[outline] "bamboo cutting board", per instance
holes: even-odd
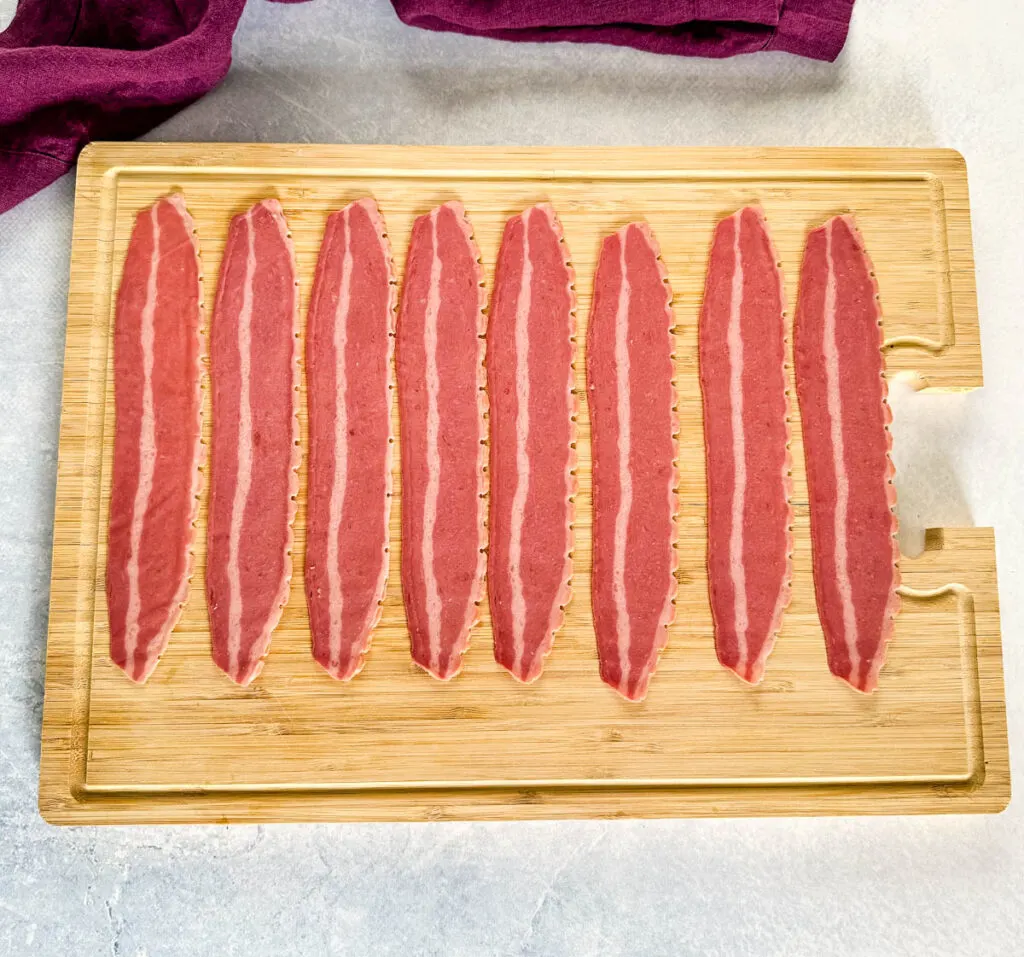
[[[829,674],[813,597],[806,486],[798,425],[793,440],[796,517],[793,598],[763,684],[751,689],[716,663],[705,570],[705,475],[695,331],[714,222],[747,202],[760,202],[768,215],[792,305],[806,231],[837,212],[854,211],[876,269],[884,315],[887,375],[914,374],[925,388],[970,390],[983,384],[964,161],[950,150],[530,149],[98,143],[82,154],[78,174],[59,462],[39,805],[46,820],[61,823],[592,817],[998,811],[1008,803],[1010,786],[992,529],[933,530],[921,557],[902,559],[904,603],[877,693],[861,696]],[[410,662],[399,583],[401,489],[396,456],[390,575],[383,617],[364,671],[350,684],[335,683],[312,659],[303,587],[305,472],[299,498],[292,591],[263,673],[249,688],[237,688],[211,663],[205,600],[205,490],[191,597],[163,660],[146,686],[135,686],[109,661],[104,576],[113,431],[111,317],[127,242],[136,212],[173,188],[182,190],[199,232],[206,302],[211,305],[229,219],[258,199],[276,195],[283,205],[297,249],[303,322],[326,215],[356,197],[374,195],[386,219],[400,277],[413,218],[446,199],[461,199],[469,212],[490,282],[504,220],[532,203],[549,199],[559,213],[578,276],[577,388],[582,396],[584,335],[599,242],[632,218],[646,218],[658,236],[674,294],[681,474],[677,616],[646,702],[627,703],[599,681],[589,608],[590,526],[589,430],[586,403],[581,403],[573,598],[540,682],[520,686],[493,662],[486,603],[461,675],[448,685],[428,677]]]

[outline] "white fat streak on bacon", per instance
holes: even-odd
[[[438,445],[440,423],[439,406],[440,379],[437,360],[438,324],[440,305],[441,260],[438,249],[437,223],[438,209],[430,213],[432,245],[431,269],[424,323],[425,371],[427,402],[426,429],[426,459],[428,474],[424,502],[422,548],[431,672],[439,672],[440,638],[442,608],[434,565],[434,537],[440,481],[440,457]]]
[[[392,384],[392,364],[397,306],[397,285],[394,273],[393,257],[384,222],[375,201],[369,197],[352,203],[342,211],[344,224],[345,248],[343,255],[343,268],[349,269],[348,282],[350,288],[354,259],[352,251],[350,216],[353,209],[360,206],[370,219],[379,242],[388,278],[386,376],[383,382],[385,403],[390,411]],[[383,599],[389,571],[386,557],[390,546],[386,540],[382,547],[384,554],[375,591],[377,600],[361,627],[360,635],[366,635],[365,644],[358,652],[358,662],[346,673],[340,672],[340,649],[335,653],[333,643],[330,673],[340,680],[350,680],[362,671],[372,638],[372,631],[378,624],[382,616]],[[384,528],[389,529],[392,494],[393,435],[391,417],[389,413],[384,468],[385,475]],[[333,557],[327,563],[339,573],[337,579],[340,589],[340,568],[337,561],[338,533],[329,530],[329,556],[331,552],[330,542],[334,543]],[[335,314],[335,323],[341,321],[343,312],[347,317],[350,301],[342,311],[340,292]],[[346,378],[342,367],[336,370],[336,381],[341,382]],[[339,529],[344,496],[339,504]],[[347,467],[342,489],[347,489]],[[347,348],[347,325],[343,335]],[[344,440],[347,453],[347,427]],[[348,393],[346,383],[342,401]],[[339,609],[338,618],[340,629],[341,613]],[[331,482],[339,478],[337,471]],[[347,409],[341,411],[347,417]],[[336,448],[339,443],[335,434]],[[339,468],[335,459],[335,469]]]
[[[139,667],[132,668],[133,653],[126,648],[126,672],[132,680],[141,683],[145,682],[155,669],[166,645],[168,636],[180,619],[189,591],[194,560],[194,542],[203,478],[201,467],[205,459],[205,446],[202,439],[202,386],[201,363],[205,354],[204,334],[201,327],[203,313],[202,290],[202,273],[193,220],[189,214],[182,195],[174,192],[155,204],[152,213],[155,230],[157,222],[157,208],[160,202],[167,202],[179,215],[197,261],[197,321],[195,329],[196,358],[193,381],[195,411],[195,440],[192,456],[191,508],[189,516],[189,534],[184,544],[185,552],[184,573],[164,624],[147,646],[145,655],[139,661],[137,644],[133,655]],[[150,487],[154,477],[150,475]]]
[[[575,515],[575,497],[578,491],[578,481],[576,473],[578,455],[576,447],[577,431],[576,420],[579,410],[579,401],[574,389],[575,366],[571,359],[567,372],[566,389],[570,419],[569,439],[570,447],[565,467],[567,541],[563,572],[563,583],[553,603],[548,626],[552,636],[564,625],[565,609],[572,595],[573,548]],[[569,330],[571,344],[575,342],[576,328],[576,310],[575,273],[564,238],[562,227],[553,207],[547,202],[534,207],[546,216],[552,229],[556,234],[563,253],[563,260],[567,273],[567,282],[569,301]],[[547,655],[551,649],[550,645],[543,653]]]
[[[523,263],[516,309],[514,343],[517,408],[516,421],[516,447],[517,483],[511,507],[509,554],[509,571],[511,587],[511,607],[514,645],[514,670],[520,671],[524,652],[524,636],[527,613],[521,568],[522,536],[529,485],[530,462],[527,448],[530,428],[529,411],[530,390],[529,375],[529,317],[531,305],[533,268],[530,258],[529,235],[529,209],[523,215]]]
[[[784,573],[769,629],[768,638],[764,643],[759,656],[748,665],[749,680],[756,683],[762,679],[765,665],[781,629],[783,617],[791,599],[794,539],[793,530],[793,490],[794,486],[792,474],[793,459],[790,444],[791,400],[788,387],[784,390],[785,405],[786,445],[782,471],[782,477],[786,506],[785,563]],[[780,261],[763,210],[759,207],[753,207],[767,237],[777,280],[780,309],[785,317],[786,301]],[[783,357],[783,378],[786,379],[786,361]]]
[[[244,215],[247,246],[247,255],[241,309],[238,320],[237,341],[240,359],[240,386],[237,449],[237,470],[229,533],[227,575],[229,586],[229,674],[237,680],[242,636],[243,601],[241,592],[239,554],[244,513],[251,486],[252,470],[252,417],[250,387],[251,373],[251,324],[253,309],[253,286],[255,274],[255,238],[251,210]]]
[[[825,244],[827,275],[824,306],[823,347],[825,362],[827,401],[836,489],[836,502],[833,516],[835,541],[833,558],[836,575],[836,582],[843,612],[843,634],[851,666],[851,679],[860,670],[860,659],[857,647],[858,631],[848,565],[847,538],[849,482],[845,461],[838,347],[836,337],[836,310],[837,287],[832,250],[832,220],[825,226]]]
[[[348,469],[348,429],[347,414],[348,386],[346,376],[347,329],[353,262],[348,207],[342,213],[344,246],[339,296],[334,319],[333,340],[336,368],[334,441],[334,467],[330,500],[327,540],[327,570],[329,593],[329,620],[330,670],[336,672],[341,666],[343,599],[338,558],[340,529],[345,497]]]
[[[665,490],[670,527],[671,552],[663,604],[650,660],[635,674],[628,663],[629,637],[623,642],[623,623],[629,628],[629,618],[622,619],[623,609],[628,613],[624,591],[616,586],[621,583],[624,587],[625,533],[628,529],[628,517],[621,508],[624,503],[632,506],[632,475],[628,470],[630,437],[628,433],[631,411],[629,404],[628,300],[630,289],[625,260],[626,242],[631,229],[636,229],[654,259],[659,278],[664,290],[664,317],[670,344],[674,344],[675,331],[672,309],[672,295],[665,266],[655,237],[646,223],[638,222],[623,227],[614,235],[620,243],[620,286],[615,318],[613,360],[615,370],[617,406],[624,398],[628,407],[616,409],[617,440],[620,470],[620,508],[617,512],[612,545],[611,599],[616,611],[616,642],[620,657],[620,681],[614,688],[629,700],[640,701],[645,697],[651,675],[656,671],[658,659],[668,639],[668,628],[675,616],[676,572],[678,561],[675,545],[678,537],[676,487],[678,479],[677,447],[678,417],[674,397],[670,407],[670,429],[673,455]],[[616,559],[622,560],[621,576],[616,575]],[[634,690],[630,693],[630,679],[635,677]],[[629,491],[627,502],[622,501],[623,491]],[[622,432],[627,432],[625,448],[622,443]],[[675,378],[670,377],[670,386],[675,389]],[[624,462],[627,467],[625,477],[621,473]],[[673,345],[670,359],[676,359]]]
[[[430,384],[429,379],[431,354],[434,359],[435,385],[439,391],[439,372],[436,361],[437,319],[440,308],[441,263],[437,245],[437,219],[441,209],[446,208],[453,210],[475,265],[476,282],[478,291],[477,336],[479,344],[477,358],[477,387],[478,423],[477,487],[478,559],[474,574],[474,584],[469,593],[460,641],[452,647],[452,658],[459,658],[459,667],[445,675],[441,675],[439,657],[440,601],[438,597],[437,637],[430,626],[428,605],[428,625],[432,654],[427,672],[442,680],[451,680],[461,671],[461,659],[469,643],[469,632],[479,621],[477,607],[483,592],[487,537],[486,517],[488,484],[486,470],[486,415],[488,408],[485,370],[483,365],[487,319],[485,312],[485,295],[480,258],[471,227],[462,203],[451,201],[431,211],[433,257],[424,331],[427,358],[428,388],[427,447],[428,477],[427,491],[429,495],[431,459],[437,465],[439,482],[440,457],[437,453],[437,434],[439,430],[439,411],[435,403],[438,416],[433,445],[436,454],[431,456]],[[427,574],[427,547],[426,500],[425,495],[424,514],[424,540],[422,550],[425,578]],[[433,350],[429,347],[431,339],[426,320],[430,318],[432,297],[436,297],[434,312]],[[436,591],[436,577],[432,574],[434,552],[430,543],[431,574]],[[436,523],[436,492],[434,498],[434,519]]]
[[[749,622],[746,603],[745,562],[741,566],[743,594],[737,595],[735,616],[739,651],[737,665],[733,672],[743,680],[755,684],[762,679],[765,665],[780,631],[783,617],[791,598],[793,538],[792,526],[793,518],[792,496],[793,492],[792,457],[789,440],[790,412],[790,398],[787,390],[785,397],[785,418],[787,439],[782,471],[782,479],[786,505],[785,566],[783,578],[765,641],[758,656],[754,660],[749,660]],[[780,307],[784,316],[785,304],[785,293],[779,261],[763,210],[757,205],[738,210],[732,217],[735,221],[734,244],[734,272],[730,304],[730,320],[735,306],[742,315],[742,299],[743,275],[740,245],[740,231],[744,212],[749,209],[756,215],[767,239],[775,267]],[[742,418],[743,390],[738,393],[740,407],[737,416],[737,404],[730,399],[733,436],[739,431],[743,455],[734,448],[734,460],[739,463],[745,482],[746,478],[745,445]],[[737,508],[735,499],[732,516],[733,532],[742,521],[743,508]],[[730,566],[736,555],[742,556],[742,530],[740,547],[734,552],[730,547]],[[742,602],[743,633],[739,627],[740,615],[738,610]],[[733,361],[732,341],[728,339],[731,369]],[[731,391],[737,380],[742,381],[742,373],[731,380]],[[741,365],[743,344],[741,336],[738,343]],[[738,587],[734,578],[734,590]]]
[[[888,392],[887,382],[883,375],[881,380],[883,411],[886,434],[886,463],[884,475],[887,501],[891,515],[890,534],[892,545],[892,575],[885,619],[875,655],[870,661],[862,684],[857,683],[857,672],[851,656],[851,672],[847,679],[854,689],[863,693],[871,693],[877,686],[879,674],[885,662],[887,646],[892,636],[896,617],[900,608],[901,600],[897,590],[901,582],[901,572],[899,567],[898,522],[896,514],[896,492],[893,480],[895,471],[891,458],[892,437],[888,427],[892,421],[892,414],[887,400]],[[842,219],[853,234],[871,282],[878,326],[878,342],[880,350],[884,343],[877,282],[871,261],[852,215],[842,215],[826,223],[826,245],[829,276],[834,282],[833,263],[831,255],[831,230],[836,220]]]
[[[253,668],[246,683],[251,682],[261,671],[271,635],[281,618],[289,596],[292,576],[292,550],[294,542],[294,520],[298,509],[299,473],[301,454],[298,406],[301,376],[298,345],[300,333],[297,270],[294,246],[279,200],[263,200],[261,204],[269,210],[279,230],[281,241],[287,252],[293,286],[291,323],[292,331],[291,377],[292,381],[291,452],[289,460],[288,475],[285,552],[281,578],[275,600],[274,611],[263,627],[257,644],[262,658]]]
[[[633,697],[629,696],[625,676],[621,682],[619,691],[630,700],[640,701],[645,697],[650,678],[657,669],[658,660],[667,641],[668,629],[675,617],[675,598],[678,586],[675,577],[678,564],[676,545],[678,534],[677,520],[678,498],[676,492],[678,478],[677,453],[678,417],[673,399],[670,423],[673,445],[673,460],[667,487],[667,498],[671,525],[672,551],[669,571],[670,579],[659,623],[660,634],[656,641],[652,658],[643,669],[636,684],[637,691]],[[675,334],[672,307],[672,294],[669,285],[667,270],[661,257],[659,245],[649,226],[643,222],[633,224],[639,231],[655,260],[661,282],[665,290],[665,316],[669,333],[673,343]],[[624,276],[625,243],[630,225],[619,230],[622,244],[622,271]],[[673,391],[676,381],[672,378]],[[673,363],[675,358],[673,346]]]
[[[578,480],[576,474],[578,455],[575,445],[577,428],[576,423],[579,410],[579,399],[574,388],[574,364],[570,361],[567,371],[565,386],[569,418],[569,446],[564,471],[567,536],[562,581],[553,601],[548,620],[549,640],[541,648],[532,673],[523,671],[520,652],[514,664],[514,668],[510,673],[519,680],[528,683],[536,680],[542,673],[544,659],[550,653],[555,635],[564,624],[566,607],[572,596],[573,546],[575,514],[575,496],[578,491]],[[574,342],[576,317],[575,273],[565,242],[561,224],[552,206],[548,203],[541,203],[522,213],[525,234],[527,216],[537,212],[545,217],[549,227],[555,234],[562,252],[562,259],[566,272],[566,286],[569,302],[568,314],[570,343]]]
[[[460,660],[459,667],[452,676],[461,670],[461,657],[468,647],[470,630],[479,622],[478,605],[483,596],[486,565],[487,527],[486,523],[488,482],[487,470],[486,419],[489,405],[486,387],[486,374],[484,365],[487,318],[485,311],[486,299],[480,255],[469,220],[461,203],[453,202],[447,204],[455,213],[473,262],[477,289],[477,410],[478,438],[477,469],[477,522],[479,543],[477,565],[474,571],[474,585],[470,590],[464,614],[464,639],[455,650]]]
[[[744,277],[740,240],[742,224],[742,209],[734,215],[734,257],[727,342],[730,365],[730,407],[733,448],[733,471],[734,477],[729,550],[730,568],[734,599],[734,625],[736,629],[739,655],[736,669],[742,674],[746,669],[749,651],[748,630],[749,624],[746,594],[746,577],[744,555],[744,511],[747,476],[743,408],[743,378],[744,364],[742,330],[743,285]]]
[[[629,651],[631,639],[631,631],[625,583],[625,564],[628,528],[632,504],[632,476],[630,468],[631,440],[631,425],[629,331],[630,286],[627,273],[626,246],[628,227],[624,227],[619,233],[620,247],[620,284],[615,323],[616,404],[618,432],[618,470],[620,497],[615,521],[612,580],[613,594],[616,607],[617,637],[621,673],[619,691],[627,696],[630,673]]]
[[[154,362],[155,316],[157,300],[157,279],[160,255],[160,230],[157,203],[150,208],[153,242],[146,291],[146,297],[141,317],[140,337],[143,357],[143,382],[142,411],[140,424],[139,477],[133,504],[130,538],[130,553],[127,566],[129,596],[125,632],[126,668],[130,674],[135,674],[134,661],[138,644],[141,604],[139,581],[139,554],[145,517],[153,487],[156,453],[156,438],[152,375]]]
[[[189,592],[194,562],[194,547],[203,481],[203,465],[206,459],[206,447],[202,437],[202,420],[203,362],[208,359],[203,322],[204,313],[202,264],[199,255],[194,223],[186,207],[184,197],[178,192],[165,197],[181,218],[197,261],[197,320],[194,333],[196,347],[195,372],[193,380],[193,390],[195,406],[195,438],[192,461],[191,509],[189,519],[189,535],[185,545],[186,553],[185,570],[171,615],[165,627],[168,632],[175,627],[182,614]],[[155,667],[163,648],[157,648],[143,673],[143,681]]]
[[[300,370],[297,345],[299,335],[297,288],[292,289],[292,320],[293,340],[291,360],[292,400],[291,454],[289,458],[288,473],[285,550],[282,572],[271,612],[251,646],[258,652],[258,659],[245,674],[239,671],[242,609],[238,556],[245,505],[251,485],[252,459],[251,408],[251,341],[252,295],[255,272],[255,231],[252,220],[254,212],[262,206],[269,212],[279,230],[282,244],[287,252],[293,287],[297,287],[294,246],[279,202],[274,198],[256,204],[243,215],[247,238],[247,253],[242,310],[239,317],[238,337],[241,375],[240,396],[238,471],[229,536],[229,556],[226,570],[229,595],[229,678],[244,686],[252,682],[262,669],[272,633],[279,622],[289,595],[292,573],[293,524],[297,509],[298,472],[301,461],[297,399],[300,386]],[[247,425],[243,427],[243,412]]]
[[[387,373],[382,386],[388,411],[388,436],[384,467],[386,477],[384,507],[384,529],[389,530],[393,485],[392,467],[393,463],[393,436],[391,418],[392,367],[397,313],[397,285],[391,248],[385,225],[376,202],[368,198],[354,202],[351,206],[361,206],[371,219],[384,257],[388,280],[387,326],[388,330],[386,366]],[[387,539],[383,546],[384,556],[381,565],[375,593],[377,597],[376,605],[372,609],[364,626],[368,634],[367,640],[358,664],[348,678],[355,677],[362,669],[372,636],[371,632],[378,624],[383,614],[383,600],[389,572],[387,557],[389,545]]]
[[[186,554],[185,569],[176,600],[165,628],[168,633],[175,627],[180,618],[189,594],[194,563],[194,548],[203,482],[203,466],[206,460],[206,446],[202,437],[203,365],[208,359],[206,344],[206,331],[204,327],[203,274],[193,219],[188,212],[184,198],[179,192],[166,196],[166,201],[171,204],[181,218],[197,261],[197,320],[194,333],[196,349],[195,370],[193,381],[193,390],[195,406],[195,437],[192,460],[191,509],[189,519],[189,535],[185,545]],[[143,681],[156,666],[163,649],[158,646],[142,674]]]

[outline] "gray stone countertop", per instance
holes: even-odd
[[[0,218],[0,855],[0,953],[15,955],[371,954],[376,955],[890,955],[1007,955],[1024,953],[1024,799],[996,817],[969,817],[157,828],[52,828],[36,810],[49,567],[73,189],[70,176]],[[986,389],[970,395],[897,396],[895,428],[901,519],[906,528],[970,523],[996,526],[1010,741],[1018,790],[1024,753],[1024,578],[1024,435],[1021,398],[1024,304],[1024,83],[1020,55],[1024,7],[1015,0],[858,0],[849,43],[833,66],[774,54],[717,62],[662,58],[617,48],[512,44],[408,30],[384,0],[320,1],[289,7],[250,0],[236,38],[234,67],[219,89],[151,134],[152,139],[481,144],[805,145],[948,146],[963,151],[969,167]],[[0,0],[0,25],[13,15],[14,0]]]

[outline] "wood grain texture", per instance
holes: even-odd
[[[913,374],[925,388],[972,389],[982,382],[966,177],[963,160],[950,150],[526,149],[95,143],[79,162],[59,461],[39,804],[47,820],[60,823],[591,817],[996,811],[1006,806],[1010,787],[992,530],[971,528],[930,532],[922,556],[901,561],[907,594],[877,694],[861,696],[830,676],[813,598],[805,475],[798,421],[794,429],[795,541],[793,600],[762,685],[749,689],[716,662],[705,571],[705,471],[697,358],[697,321],[712,230],[718,218],[754,201],[764,206],[782,263],[791,313],[806,232],[835,213],[854,212],[876,267],[884,314],[887,375]],[[489,287],[505,219],[536,202],[551,201],[561,218],[578,277],[577,390],[583,389],[582,348],[600,239],[629,220],[646,218],[658,237],[674,291],[680,444],[678,609],[659,669],[644,704],[627,703],[599,681],[589,605],[590,531],[589,426],[585,401],[579,409],[577,520],[572,601],[541,680],[518,685],[493,661],[486,601],[459,679],[442,685],[411,664],[399,585],[400,460],[396,454],[390,576],[381,623],[363,673],[348,685],[335,682],[312,660],[302,578],[306,463],[302,467],[291,595],[262,675],[248,689],[232,686],[211,661],[204,585],[206,501],[204,492],[192,594],[163,660],[145,687],[133,686],[110,661],[103,581],[113,428],[111,337],[114,298],[134,214],[172,187],[183,191],[199,232],[207,302],[211,302],[230,217],[263,197],[280,198],[296,244],[303,324],[326,214],[354,199],[372,194],[386,218],[400,278],[413,218],[447,199],[465,202],[483,257]]]

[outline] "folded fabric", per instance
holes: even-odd
[[[815,59],[831,61],[837,57],[845,42],[854,0],[391,0],[399,17],[406,24],[438,31],[449,31],[508,40],[597,42],[629,46],[656,53],[720,58],[763,50],[779,50]]]
[[[129,139],[142,135],[213,88],[225,75],[231,63],[231,40],[246,0],[20,0],[13,22],[0,37],[0,214],[69,171],[81,149],[92,139]],[[835,59],[844,44],[854,0],[392,0],[400,19],[413,26],[514,40],[602,42],[627,45],[658,53],[722,57],[768,48],[825,60]]]
[[[143,134],[207,92],[223,78],[230,66],[232,37],[246,0],[20,0],[12,24],[0,34],[0,177],[0,214],[66,173],[85,144],[93,139],[129,139]]]

